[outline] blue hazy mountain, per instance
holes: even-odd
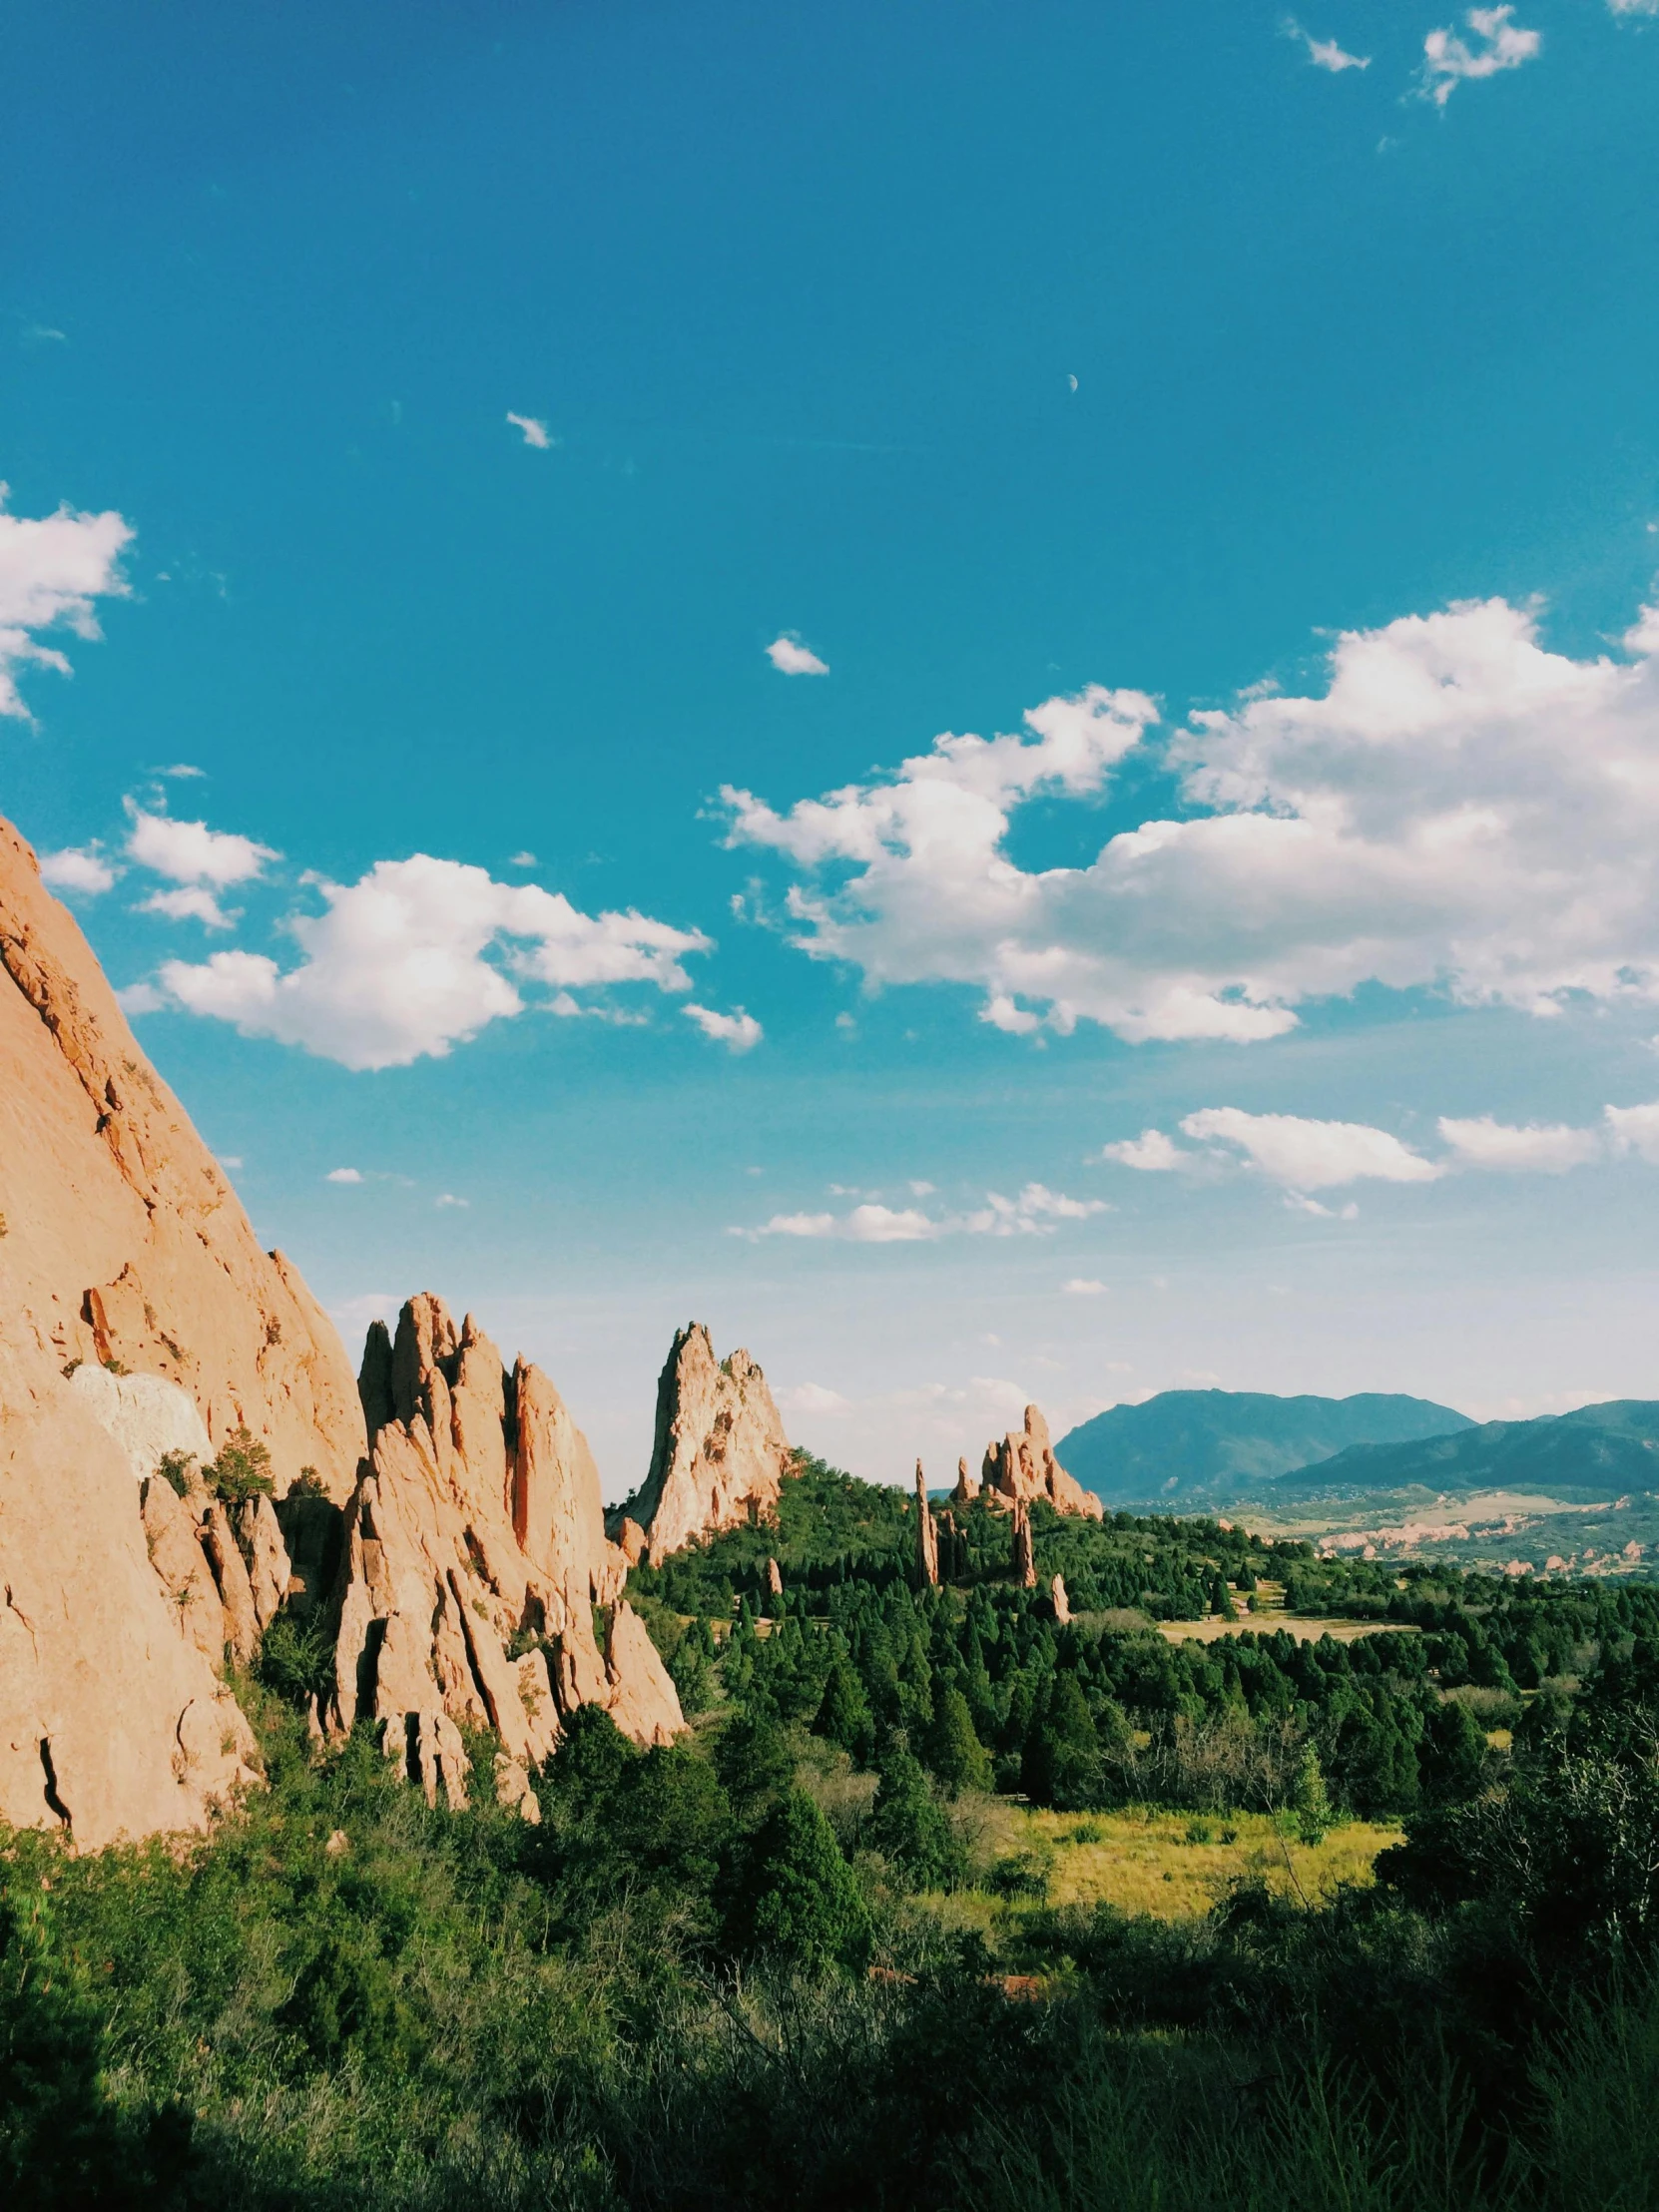
[[[1571,1502],[1659,1489],[1659,1401],[1616,1400],[1588,1405],[1562,1415],[1460,1426],[1454,1432],[1397,1442],[1367,1441],[1282,1476],[1252,1493],[1258,1503],[1319,1497],[1349,1499],[1418,1487],[1432,1492],[1490,1490],[1543,1494]]]
[[[1145,1505],[1189,1509],[1261,1492],[1265,1484],[1356,1447],[1407,1447],[1475,1428],[1467,1416],[1445,1405],[1397,1393],[1360,1393],[1343,1398],[1204,1389],[1165,1391],[1139,1404],[1115,1406],[1072,1429],[1056,1446],[1056,1455],[1075,1477],[1114,1507]]]

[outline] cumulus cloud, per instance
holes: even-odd
[[[1482,79],[1513,69],[1536,57],[1542,47],[1541,33],[1512,25],[1513,5],[1469,9],[1464,19],[1476,42],[1472,46],[1448,28],[1430,31],[1425,37],[1422,82],[1423,95],[1443,108],[1459,82]]]
[[[1026,1184],[1015,1199],[987,1192],[983,1205],[958,1214],[931,1216],[915,1206],[896,1210],[876,1201],[865,1201],[841,1216],[829,1212],[778,1214],[756,1229],[737,1229],[730,1233],[754,1240],[769,1237],[828,1239],[866,1244],[931,1241],[957,1234],[999,1236],[1051,1234],[1062,1221],[1082,1220],[1110,1210],[1102,1201],[1074,1199],[1034,1182]]]
[[[524,990],[541,984],[558,991],[645,981],[671,993],[691,988],[681,957],[710,949],[710,940],[631,911],[586,915],[559,893],[497,882],[482,868],[418,853],[406,860],[380,860],[354,884],[318,883],[325,910],[288,924],[304,958],[285,972],[271,957],[238,949],[214,953],[205,963],[167,962],[158,977],[170,1000],[192,1012],[232,1022],[245,1034],[271,1036],[358,1070],[408,1064],[424,1056],[441,1057],[489,1023],[524,1011]]]
[[[508,410],[505,417],[506,422],[521,431],[524,445],[539,450],[548,450],[553,442],[546,421]]]
[[[324,1179],[331,1184],[342,1185],[361,1185],[363,1178],[360,1171],[350,1167],[341,1167],[328,1172]]]
[[[111,889],[116,879],[115,871],[95,845],[40,853],[39,861],[42,878],[52,889],[99,896]]]
[[[31,664],[70,674],[68,658],[58,649],[40,643],[36,633],[62,627],[88,641],[101,636],[94,606],[99,598],[125,596],[129,590],[119,570],[120,557],[134,535],[131,527],[119,513],[83,514],[63,506],[50,516],[26,519],[4,511],[8,488],[0,483],[0,715],[29,718],[17,685],[17,672]]]
[[[1276,1182],[1303,1193],[1372,1178],[1400,1184],[1433,1181],[1444,1171],[1407,1147],[1389,1133],[1367,1124],[1320,1120],[1280,1114],[1255,1114],[1233,1107],[1204,1109],[1184,1117],[1180,1127],[1190,1138],[1236,1146],[1258,1170]]]
[[[1178,1147],[1164,1132],[1148,1127],[1138,1138],[1109,1143],[1104,1147],[1100,1158],[1144,1172],[1168,1172],[1191,1163],[1194,1156]]]
[[[1556,1174],[1601,1158],[1605,1143],[1599,1131],[1562,1125],[1505,1126],[1489,1115],[1471,1119],[1439,1118],[1438,1133],[1460,1167]]]
[[[225,912],[213,891],[202,885],[191,885],[154,893],[141,901],[137,910],[157,913],[172,919],[196,919],[209,928],[222,929],[231,926],[233,917]]]
[[[1651,1164],[1659,1165],[1659,1101],[1626,1108],[1606,1107],[1604,1116],[1614,1150],[1620,1155],[1634,1154]]]
[[[789,676],[827,676],[830,672],[829,665],[796,637],[785,634],[774,640],[765,650],[775,669]]]
[[[1340,637],[1323,697],[1246,696],[1234,710],[1201,713],[1159,746],[1150,699],[1100,687],[1032,709],[1021,736],[944,736],[891,774],[777,810],[747,791],[727,789],[732,844],[770,847],[795,869],[788,905],[795,943],[811,955],[854,964],[871,984],[957,982],[985,993],[985,1018],[1004,1029],[1098,1021],[1128,1039],[1266,1039],[1295,1027],[1300,1004],[1348,995],[1366,981],[1551,1014],[1572,994],[1659,1003],[1659,608],[1644,612],[1618,654],[1577,661],[1540,645],[1534,612],[1494,599]],[[1184,812],[1113,835],[1087,867],[1024,868],[1004,848],[1012,817],[1034,797],[1095,805],[1129,757],[1179,772]]]
[[[842,1394],[825,1385],[810,1382],[779,1390],[778,1401],[784,1412],[811,1416],[844,1412],[850,1409],[851,1401]]]
[[[749,1051],[761,1040],[764,1032],[761,1023],[740,1007],[729,1014],[694,1003],[689,1003],[681,1009],[711,1040],[726,1044],[731,1051],[740,1055]]]
[[[1283,23],[1284,34],[1303,45],[1313,66],[1338,74],[1351,69],[1365,70],[1371,66],[1371,57],[1362,57],[1346,52],[1335,39],[1317,40],[1294,18],[1288,16]]]
[[[223,888],[259,877],[266,863],[279,856],[276,852],[240,833],[216,831],[201,822],[186,822],[134,808],[126,853],[139,864],[174,881]]]

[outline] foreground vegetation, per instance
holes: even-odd
[[[1066,1550],[1091,1617],[1064,1627],[998,1576],[1004,1532],[969,1521],[952,1588],[909,1589],[902,1502],[815,1468],[788,1491],[780,1529],[739,1532],[646,1578],[645,1602],[698,1717],[690,1740],[642,1755],[590,1710],[538,1780],[539,1827],[493,1809],[428,1809],[363,1734],[326,1753],[311,1746],[296,1704],[316,1651],[282,1622],[242,1694],[261,1731],[270,1782],[199,1844],[73,1856],[42,1835],[6,1837],[0,1862],[0,2197],[15,2205],[329,2207],[961,2207],[1332,2208],[1638,2208],[1659,2200],[1659,1994],[1652,1949],[1659,1919],[1659,1642],[1639,1589],[1395,1581],[1262,1548],[1213,1524],[1038,1525],[1039,1559]],[[1248,1599],[1271,1580],[1323,1614],[1374,1608],[1381,1633],[1344,1645],[1249,1633]],[[1238,1643],[1170,1646],[1142,1618],[1196,1591],[1240,1613]],[[786,1584],[763,1618],[768,1556]]]

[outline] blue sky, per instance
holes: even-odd
[[[1,31],[0,420],[10,516],[0,536],[0,803],[53,864],[158,1063],[227,1161],[263,1236],[291,1252],[354,1342],[376,1304],[432,1287],[550,1368],[621,1495],[644,1472],[655,1375],[673,1327],[695,1316],[763,1360],[799,1439],[876,1477],[975,1450],[1033,1394],[1058,1422],[1172,1384],[1422,1391],[1485,1414],[1652,1393],[1659,1093],[1659,13],[1581,0],[1473,11],[1338,0],[1296,18],[1254,5],[367,6],[123,10],[68,4]]]

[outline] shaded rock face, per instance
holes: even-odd
[[[723,1364],[716,1359],[708,1327],[696,1323],[677,1334],[659,1382],[655,1444],[650,1471],[639,1492],[612,1516],[619,1532],[629,1518],[645,1532],[648,1559],[654,1565],[695,1539],[773,1515],[794,1454],[761,1368],[741,1349]]]
[[[684,1724],[674,1687],[643,1626],[621,1596],[628,1560],[605,1536],[598,1473],[585,1439],[544,1373],[520,1360],[511,1371],[469,1315],[458,1330],[440,1301],[424,1294],[403,1306],[394,1340],[378,1322],[369,1332],[359,1382],[370,1452],[345,1514],[334,1685],[322,1720],[337,1735],[361,1719],[383,1723],[385,1748],[428,1793],[465,1802],[458,1723],[497,1730],[505,1758],[494,1779],[498,1797],[536,1817],[526,1772],[557,1748],[564,1717],[582,1703],[602,1703],[639,1743],[667,1742]],[[594,1625],[594,1607],[610,1607],[603,1650]]]
[[[1062,1512],[1102,1520],[1105,1510],[1099,1498],[1082,1487],[1055,1459],[1046,1419],[1036,1405],[1026,1405],[1023,1432],[1011,1432],[986,1447],[982,1469],[984,1492],[1011,1502],[1043,1497]],[[959,1479],[959,1488],[965,1480],[965,1467]]]
[[[9,824],[0,823],[0,1821],[68,1829],[78,1847],[203,1826],[214,1806],[253,1778],[253,1741],[216,1670],[225,1646],[225,1602],[192,1520],[170,1584],[154,1559],[143,1486],[163,1448],[200,1452],[244,1424],[268,1444],[279,1488],[309,1465],[337,1498],[348,1495],[364,1438],[349,1368],[335,1332],[281,1255],[263,1253],[238,1200],[177,1101],[148,1064],[74,919],[43,887],[32,851]]]

